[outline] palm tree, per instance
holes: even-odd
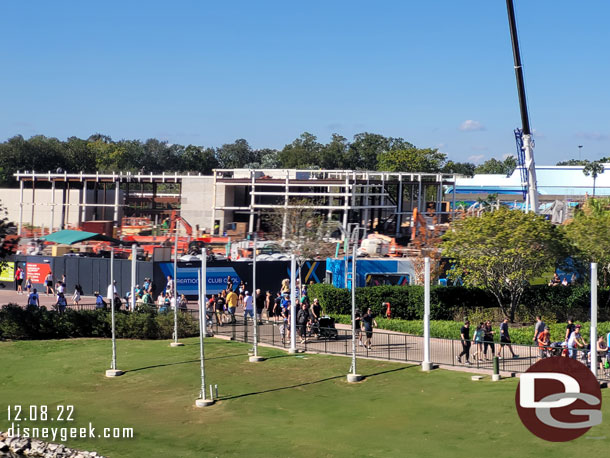
[[[593,180],[593,197],[595,197],[595,189],[596,179],[600,174],[604,173],[604,167],[602,163],[598,161],[594,161],[586,164],[584,168],[583,167],[583,172],[585,176],[592,176]]]

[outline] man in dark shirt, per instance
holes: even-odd
[[[365,345],[367,349],[371,350],[372,346],[372,341],[371,343],[373,332],[373,328],[377,326],[377,324],[373,316],[370,308],[368,308],[366,313],[361,319],[364,329],[366,337]]]
[[[488,346],[491,350],[491,358],[495,357],[495,346],[493,337],[494,333],[492,326],[491,321],[487,320],[483,326],[484,336],[484,359],[487,360],[487,352]]]
[[[508,324],[509,320],[506,316],[500,326],[500,348],[498,357],[503,359],[503,351],[505,346],[508,346],[513,358],[518,358],[518,355],[515,354],[510,344],[511,342],[509,334],[509,329]]]
[[[573,321],[573,318],[569,317],[568,320],[568,322],[566,328],[565,341],[566,343],[569,339],[571,335],[575,330],[576,327]]]
[[[462,363],[462,356],[465,356],[465,363],[469,365],[471,364],[469,360],[469,352],[471,344],[469,332],[470,321],[466,320],[460,331],[461,339],[462,351],[457,358],[458,363]]]
[[[262,293],[260,289],[257,289],[255,293],[255,301],[256,313],[256,317],[258,324],[263,324],[262,321],[262,313],[264,309],[265,305],[265,298],[266,296]]]

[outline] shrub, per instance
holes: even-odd
[[[51,339],[83,337],[111,337],[111,312],[107,310],[95,310],[77,311],[69,309],[63,314],[48,310],[44,307],[37,308],[32,306],[27,309],[16,305],[5,305],[0,310],[0,340],[28,340]],[[167,339],[172,337],[174,328],[173,314],[157,314],[153,308],[132,313],[121,311],[115,313],[116,336],[120,338],[151,339]],[[178,317],[179,335],[186,337],[198,335],[198,322],[189,314],[179,312]]]

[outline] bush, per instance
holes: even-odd
[[[541,314],[547,323],[565,322],[570,315],[579,320],[588,320],[590,313],[590,292],[588,286],[553,287],[537,285],[526,288],[516,315],[516,322],[534,323],[536,315]],[[478,288],[432,286],[430,294],[431,320],[461,320],[467,316],[472,322],[488,320],[499,321],[504,315],[497,303],[496,298],[484,290]],[[392,317],[407,320],[423,319],[424,295],[424,286],[381,286],[356,288],[356,305],[362,311],[369,307],[378,316],[385,316],[385,309],[382,302],[391,302]],[[316,284],[308,286],[308,294],[311,299],[318,297],[326,314],[351,314],[351,291],[334,287],[326,284]],[[598,313],[600,321],[610,320],[610,293],[608,289],[599,289],[598,294]]]
[[[33,340],[87,337],[111,337],[111,312],[107,310],[95,310],[77,311],[69,309],[63,314],[48,310],[44,307],[39,308],[32,306],[25,308],[12,304],[1,307],[0,312],[0,340]],[[157,314],[154,309],[145,309],[132,313],[121,311],[115,312],[116,337],[121,338],[148,339],[168,339],[172,337],[174,328],[173,314]],[[188,337],[199,334],[198,323],[189,313],[178,313],[179,336]]]

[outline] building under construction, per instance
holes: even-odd
[[[415,210],[422,212],[433,209],[442,222],[451,219],[454,206],[442,201],[446,187],[455,187],[456,176],[452,174],[386,172],[341,170],[249,169],[217,169],[211,176],[168,174],[143,174],[121,173],[104,174],[19,172],[14,175],[19,183],[19,189],[3,190],[10,219],[18,222],[19,234],[26,227],[45,227],[51,231],[71,227],[82,227],[84,223],[95,221],[107,221],[119,231],[124,217],[148,219],[153,226],[159,224],[174,212],[203,232],[239,232],[236,228],[242,228],[244,233],[264,229],[264,214],[295,208],[312,208],[347,231],[350,224],[357,224],[366,232],[374,231],[397,236],[405,231]]]

